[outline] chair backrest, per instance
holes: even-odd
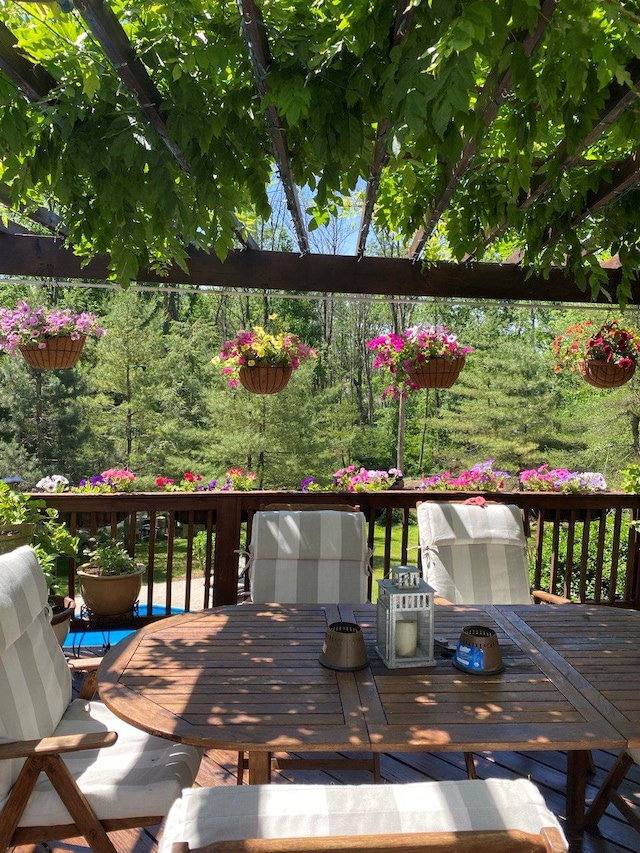
[[[361,603],[367,600],[367,584],[370,554],[367,546],[365,517],[362,513],[327,510],[279,511],[259,511],[254,514],[249,555],[249,569],[252,600],[257,603],[275,602],[284,603]]]
[[[66,660],[50,624],[50,615],[47,605],[47,588],[45,578],[33,549],[26,545],[0,557],[0,741],[37,739],[51,735],[58,724],[71,699],[71,676]],[[0,762],[0,801],[7,794],[18,774],[23,761]]]
[[[521,514],[518,506],[494,503],[480,506],[454,502],[425,501],[417,505],[419,535],[424,579],[436,589],[436,594],[456,604],[518,604],[531,603],[526,541]]]

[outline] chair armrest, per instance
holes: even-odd
[[[406,833],[352,836],[322,836],[299,838],[271,838],[222,840],[194,849],[184,842],[177,842],[172,845],[172,853],[298,853],[302,850],[309,853],[354,853],[359,850],[363,853],[422,853],[446,853],[485,853],[488,849],[494,853],[566,853],[567,845],[556,828],[550,827],[541,829],[540,834],[532,834],[519,830],[499,830],[447,832]]]
[[[539,590],[532,590],[531,593],[535,602],[559,604],[567,604],[572,603],[571,599],[561,596]]]
[[[92,700],[98,691],[98,678],[97,673],[99,665],[102,659],[97,657],[90,658],[67,659],[67,663],[71,672],[87,672],[86,676],[78,692],[78,699]]]
[[[119,735],[115,732],[106,731],[87,734],[68,735],[24,741],[18,741],[0,744],[0,760],[8,760],[24,758],[34,755],[67,753],[86,750],[97,749],[114,745]]]
[[[75,658],[67,659],[67,664],[72,671],[88,671],[86,672],[97,670],[102,660],[103,659],[99,657]]]

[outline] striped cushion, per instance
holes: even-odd
[[[45,579],[33,549],[27,545],[0,556],[0,655],[20,636],[39,615],[47,603],[47,588]]]
[[[258,512],[254,515],[251,540],[249,565],[252,598],[254,602],[307,603],[359,603],[367,600],[367,576],[369,568],[369,553],[366,541],[366,526],[364,514],[329,510],[315,511],[283,511]]]
[[[507,780],[489,779],[384,785],[279,785],[204,788],[186,790],[170,811],[157,853],[171,853],[172,843],[186,841],[193,849],[216,841],[232,839],[306,837],[414,832],[442,832],[474,830],[519,829],[536,835],[543,827],[553,827],[562,833],[558,820],[547,808],[537,788],[528,780]]]
[[[127,724],[115,716],[100,702],[90,702],[75,700],[71,704],[54,732],[54,736],[78,733],[117,731],[119,736],[115,745],[104,749],[66,754],[64,760],[100,820],[111,818],[134,818],[142,816],[165,815],[183,788],[191,786],[197,774],[202,753],[193,747],[172,743],[165,739],[152,736]],[[72,819],[46,776],[41,775],[18,826],[42,826],[72,823]],[[0,799],[0,810],[5,802]]]
[[[0,558],[0,607],[1,629],[3,647],[0,651],[0,740],[36,739],[51,735],[61,718],[71,699],[71,677],[66,660],[51,628],[46,602],[46,584],[34,551],[26,546]],[[17,777],[23,761],[0,762],[0,798],[4,797]]]
[[[519,508],[511,505],[490,504],[484,507],[454,503],[423,502],[418,507],[418,521],[423,571],[426,581],[433,586],[439,596],[458,604],[531,604],[530,586],[527,559],[526,542]]]
[[[469,545],[477,543],[524,546],[524,534],[521,514],[518,506],[503,504],[488,504],[481,506],[450,502],[426,502],[418,504],[418,521],[421,534],[431,545]]]

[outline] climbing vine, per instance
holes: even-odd
[[[114,277],[126,282],[143,267],[161,271],[174,261],[185,266],[189,244],[224,256],[238,244],[237,221],[250,231],[254,221],[269,217],[268,188],[275,170],[264,106],[275,105],[285,134],[295,182],[311,191],[310,228],[326,222],[369,177],[378,128],[388,121],[385,139],[389,160],[381,178],[374,223],[407,244],[446,189],[457,161],[473,139],[476,149],[424,251],[424,257],[496,257],[518,248],[526,261],[544,271],[559,263],[574,275],[580,287],[596,293],[604,280],[598,260],[617,252],[624,267],[618,298],[624,303],[640,259],[637,232],[638,191],[633,189],[592,216],[580,218],[592,195],[640,146],[640,108],[631,106],[583,151],[580,143],[594,127],[614,85],[632,86],[631,63],[640,57],[640,2],[561,0],[538,43],[528,56],[524,40],[537,27],[539,0],[456,0],[409,0],[406,13],[412,21],[392,48],[396,3],[385,0],[263,0],[259,3],[273,63],[265,70],[266,96],[260,98],[236,0],[176,0],[170,3],[108,1],[161,97],[160,109],[169,142],[164,141],[120,78],[77,9],[64,13],[59,4],[0,1],[0,19],[15,36],[20,51],[49,75],[40,98],[30,101],[6,75],[0,73],[0,180],[13,208],[43,206],[56,212],[66,227],[66,240],[80,255],[110,254]],[[491,102],[493,84],[509,71],[511,78],[494,121],[487,126],[482,116]],[[550,187],[528,206],[522,202],[545,179]],[[572,169],[562,167],[563,159],[577,152]],[[486,248],[486,236],[495,231],[500,241]]]

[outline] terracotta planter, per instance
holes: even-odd
[[[85,344],[86,337],[82,336],[77,339],[73,339],[69,336],[51,337],[46,340],[46,347],[41,349],[38,344],[26,344],[19,347],[22,354],[31,367],[38,369],[50,369],[55,370],[66,369],[74,367]]]
[[[81,592],[85,603],[94,616],[103,617],[131,614],[140,591],[142,582],[142,576],[146,570],[145,566],[133,573],[118,575],[106,575],[102,576],[91,574],[85,570],[88,564],[77,569],[77,576],[79,580]]]
[[[407,371],[410,378],[419,388],[426,388],[443,389],[450,388],[458,378],[465,364],[466,359],[463,355],[452,359],[448,359],[441,357],[430,359],[420,366]]]
[[[67,596],[53,595],[49,597],[49,604],[53,610],[53,616],[51,622],[52,627],[61,647],[69,632],[70,624],[75,612],[75,600]]]
[[[627,383],[634,375],[636,366],[634,361],[629,367],[620,367],[616,365],[605,361],[597,360],[583,360],[579,362],[579,370],[584,380],[591,385],[598,388],[612,388],[619,387]]]
[[[275,366],[245,367],[240,367],[239,378],[241,383],[248,391],[258,394],[270,394],[278,392],[284,389],[288,383],[292,373],[292,368],[287,366]]]
[[[30,544],[35,527],[35,523],[18,523],[16,524],[10,524],[0,525],[0,554],[5,554],[21,546]]]

